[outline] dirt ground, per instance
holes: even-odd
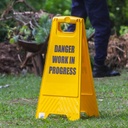
[[[20,73],[22,69],[20,67],[21,63],[20,59],[19,55],[20,57],[20,52],[21,52],[17,47],[16,45],[12,45],[7,43],[0,43],[0,73],[2,74],[6,73],[4,74],[18,74]]]

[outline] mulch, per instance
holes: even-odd
[[[20,58],[21,51],[18,49],[16,45],[12,45],[8,43],[0,43],[0,73],[3,74],[18,74],[20,73],[22,69],[20,67],[21,63]]]

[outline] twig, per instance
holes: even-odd
[[[34,11],[36,10],[25,1],[27,0],[18,0],[14,3],[23,3],[29,8]]]
[[[0,21],[5,21],[6,20],[13,19],[13,16],[8,16],[10,17],[4,17],[0,18]]]
[[[110,47],[116,48],[122,52],[124,53],[126,52],[117,46],[112,46]]]

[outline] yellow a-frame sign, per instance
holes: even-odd
[[[76,120],[80,118],[80,116],[81,112],[85,112],[88,116],[97,116],[99,115],[96,98],[93,80],[91,67],[90,64],[90,60],[87,41],[85,35],[86,35],[84,25],[84,20],[81,18],[69,16],[62,16],[60,17],[54,17],[52,21],[52,24],[50,38],[49,40],[47,53],[45,65],[41,86],[36,115],[36,118],[47,118],[49,114],[57,114],[66,115],[69,119],[70,120]],[[74,32],[63,32],[61,29],[61,23],[69,23],[76,24],[76,27]]]

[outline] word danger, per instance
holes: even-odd
[[[61,52],[70,53],[74,53],[75,51],[75,46],[69,45],[55,45],[54,50],[54,52]]]
[[[49,69],[49,74],[59,74],[72,75],[76,75],[76,68],[74,67],[58,67],[50,66]]]

